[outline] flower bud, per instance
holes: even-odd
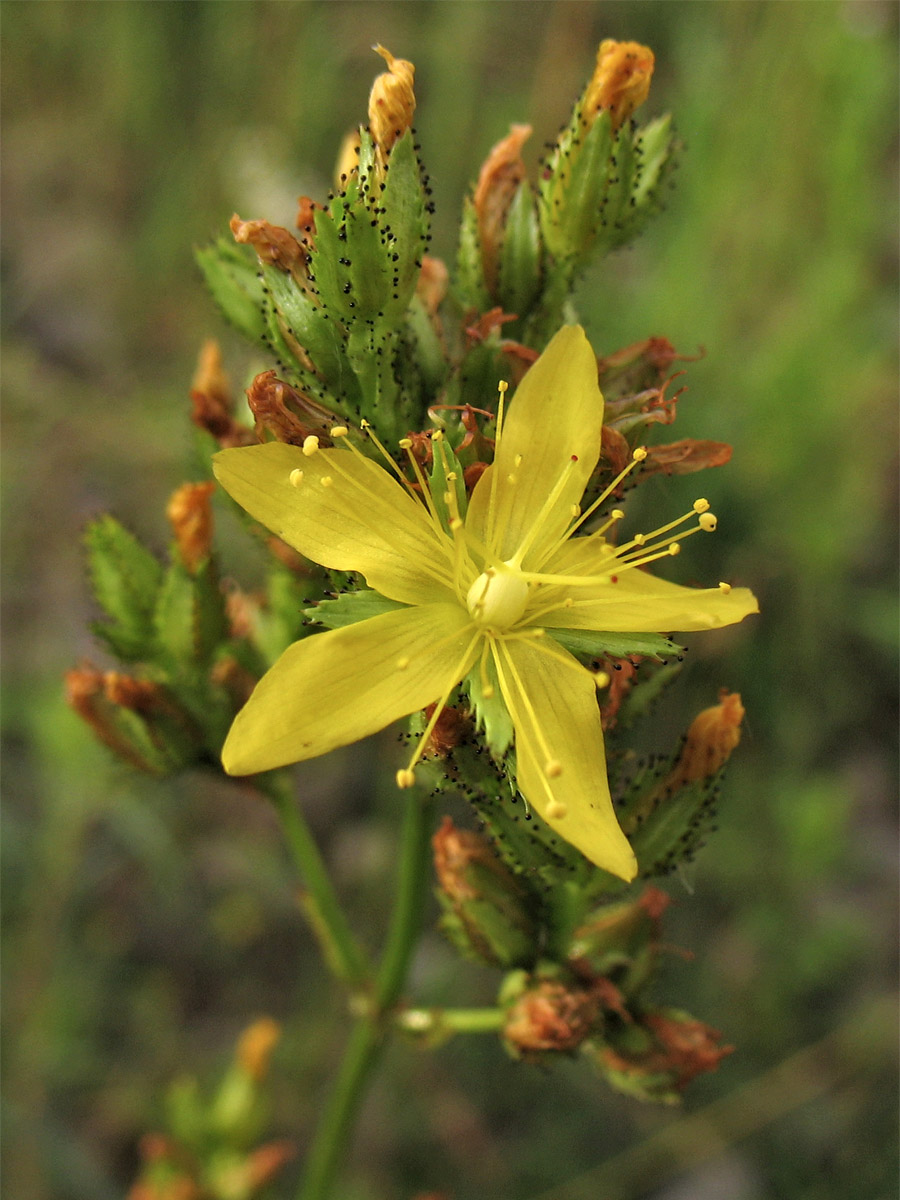
[[[195,574],[200,564],[209,557],[212,543],[213,523],[211,504],[211,495],[216,485],[212,482],[197,483],[187,483],[178,488],[172,495],[167,506],[166,515],[173,529],[178,555],[184,566],[191,574]]]
[[[587,86],[582,101],[582,119],[587,126],[591,125],[600,111],[609,109],[613,131],[618,129],[634,110],[646,100],[649,91],[655,60],[653,52],[647,47],[635,42],[623,42],[607,39],[600,43],[593,75]]]
[[[307,255],[305,249],[291,232],[281,227],[271,225],[268,221],[258,220],[244,221],[235,213],[230,220],[230,227],[236,242],[251,245],[262,263],[273,265],[286,273],[301,277],[306,274]]]
[[[488,964],[508,967],[534,961],[536,933],[526,894],[515,877],[500,860],[490,842],[479,833],[457,828],[450,817],[446,817],[432,840],[436,871],[439,887],[437,895],[444,910],[442,928],[461,952]]]
[[[212,435],[223,449],[251,443],[255,440],[249,429],[235,421],[233,415],[235,402],[228,378],[223,369],[220,347],[214,339],[205,341],[201,349],[190,391],[192,406],[191,420],[200,428]]]
[[[389,70],[377,77],[371,89],[368,106],[369,128],[380,158],[384,159],[400,136],[411,126],[416,103],[413,87],[415,68],[410,61],[395,58],[384,46],[378,45],[373,48],[387,63]]]
[[[271,1054],[281,1037],[281,1026],[272,1019],[265,1017],[253,1022],[240,1036],[236,1050],[236,1060],[244,1072],[257,1082],[261,1081],[266,1075]]]
[[[498,263],[509,211],[516,193],[527,177],[520,150],[533,130],[530,125],[513,125],[508,135],[493,146],[481,169],[473,200],[476,214],[485,283],[491,296],[496,298],[498,294]]]
[[[740,728],[745,712],[739,693],[728,693],[724,688],[720,694],[720,703],[702,711],[695,717],[688,730],[683,748],[679,757],[663,786],[664,790],[674,790],[684,784],[711,777],[720,770],[740,741]]]

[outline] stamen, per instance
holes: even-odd
[[[414,781],[414,769],[422,756],[429,739],[453,691],[469,669],[471,652],[481,636],[481,632],[476,632],[466,649],[453,676],[453,681],[435,705],[433,712],[417,744],[414,752],[406,768],[398,771],[396,777],[398,787],[403,788],[411,786]],[[441,639],[433,645],[438,646],[441,642],[454,638],[458,635],[454,633],[447,639]]]
[[[304,477],[304,473],[300,468],[295,468],[290,472],[289,481],[293,486],[299,488],[301,485]]]
[[[482,695],[484,699],[491,699],[494,695],[494,689],[487,674],[487,660],[490,652],[492,637],[489,635],[485,638],[479,664],[479,672]]]
[[[553,820],[560,820],[567,816],[568,811],[567,807],[556,799],[551,799],[547,806],[547,816]]]
[[[702,512],[699,518],[699,527],[705,532],[712,532],[716,530],[717,526],[717,519],[715,515],[709,512]]]
[[[330,430],[330,435],[333,439],[338,438],[343,438],[348,436],[349,430],[347,426],[337,425]]]
[[[597,689],[603,689],[609,686],[611,680],[609,674],[605,671],[600,670],[593,673],[594,682]]]
[[[320,481],[323,488],[328,488],[332,486],[334,481],[332,476],[323,476]]]
[[[305,456],[310,457],[316,453],[319,449],[319,438],[315,435],[309,435],[304,440],[302,446],[302,452]]]
[[[718,589],[721,593],[726,595],[730,593],[732,589],[732,585],[726,582],[720,582],[718,585]]]
[[[576,455],[572,455],[561,472],[536,517],[531,524],[525,537],[513,557],[508,561],[508,565],[516,569],[520,567],[524,557],[533,544],[539,533],[543,523],[553,510],[566,483],[578,459]]]
[[[557,778],[562,774],[563,770],[562,764],[558,760],[554,759],[549,761],[543,766],[544,774],[549,778]]]

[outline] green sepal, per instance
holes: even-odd
[[[285,340],[293,339],[301,350],[306,353],[317,373],[334,392],[347,388],[347,372],[343,349],[345,334],[337,322],[328,318],[321,307],[309,296],[290,274],[270,264],[262,264],[263,279],[273,306],[283,327],[280,331]],[[304,376],[304,382],[318,384],[320,380],[306,378],[310,373],[294,349],[293,355]]]
[[[488,655],[485,664],[485,675],[492,693],[486,697],[482,685],[480,665],[475,664],[462,684],[468,695],[476,728],[482,732],[492,755],[499,762],[512,744],[514,733],[513,723],[503,700],[492,655]]]
[[[540,230],[533,192],[527,181],[523,181],[517,190],[507,213],[498,265],[498,280],[499,300],[505,312],[515,314],[521,321],[527,317],[541,289],[542,273],[541,263],[542,249]]]
[[[654,795],[649,811],[641,813],[640,822],[633,831],[626,829],[639,864],[640,877],[662,876],[672,872],[678,865],[691,862],[713,828],[722,772],[713,776],[686,784],[672,793],[664,790]]]
[[[433,321],[420,297],[414,294],[406,312],[407,340],[411,343],[409,353],[401,355],[397,368],[411,374],[415,372],[420,385],[419,390],[429,397],[436,397],[442,391],[448,371],[448,362],[443,344]]]
[[[95,598],[110,620],[94,624],[94,631],[119,658],[129,662],[145,657],[153,638],[153,614],[163,572],[161,564],[141,543],[112,516],[104,515],[88,525],[85,535],[90,581]]]
[[[622,703],[617,716],[618,727],[624,730],[632,727],[636,721],[646,716],[652,707],[680,673],[682,669],[682,663],[677,661],[664,663],[654,670],[629,690]]]
[[[218,574],[214,561],[207,559],[193,575],[179,562],[173,562],[163,578],[154,613],[157,654],[162,662],[183,666],[209,664],[217,647],[229,636],[223,596],[219,587]]]
[[[681,648],[663,635],[651,633],[633,634],[576,629],[554,629],[545,632],[572,654],[596,657],[607,655],[618,658],[627,658],[633,655],[661,660],[665,660],[681,652]]]
[[[555,258],[561,261],[584,256],[589,249],[601,221],[601,205],[612,169],[611,164],[613,136],[609,110],[601,112],[587,132],[583,133],[578,108],[571,122],[560,138],[539,189],[538,209],[544,242]]]
[[[227,320],[245,336],[257,343],[267,344],[267,324],[264,312],[264,291],[258,276],[259,269],[256,255],[248,248],[236,245],[233,241],[223,237],[210,246],[196,249],[195,258],[214,300]]]
[[[427,247],[428,219],[420,166],[416,155],[413,132],[409,128],[394,144],[388,156],[387,173],[379,201],[381,225],[385,232],[390,259],[391,283],[391,298],[384,306],[386,315],[399,314],[405,311],[416,288],[422,257]]]
[[[393,601],[372,590],[360,589],[340,594],[335,598],[322,600],[312,607],[303,608],[303,613],[306,618],[329,629],[342,628],[379,615],[407,607],[402,603]]]
[[[633,239],[662,207],[664,188],[675,170],[680,143],[673,133],[671,115],[667,114],[648,123],[634,134],[632,144],[634,156],[629,195],[623,203],[617,219],[618,225],[611,242],[613,246],[621,245]]]
[[[451,537],[450,521],[453,514],[445,499],[451,488],[456,500],[456,506],[460,517],[464,519],[466,514],[468,501],[466,493],[462,467],[447,439],[443,438],[433,442],[433,463],[428,482],[432,500],[445,532]],[[456,477],[452,481],[447,478],[451,473]]]
[[[456,266],[456,289],[459,300],[464,307],[473,308],[480,312],[485,312],[490,308],[492,303],[485,280],[476,212],[472,197],[467,197],[464,201]]]

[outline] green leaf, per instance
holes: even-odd
[[[576,629],[554,629],[547,630],[548,635],[573,654],[597,657],[604,655],[620,658],[626,658],[633,655],[661,660],[665,660],[680,653],[682,649],[663,635],[651,633],[630,634]]]
[[[206,561],[193,576],[180,562],[173,562],[166,573],[159,592],[154,614],[157,654],[163,663],[183,667],[209,664],[218,648],[229,636],[223,596],[219,587],[217,571],[212,561]]]
[[[388,599],[369,589],[359,590],[343,593],[335,598],[323,600],[314,606],[303,610],[304,615],[311,620],[330,629],[341,628],[378,615],[406,607],[402,604]]]
[[[522,181],[508,210],[499,258],[498,271],[500,302],[505,312],[512,313],[523,320],[527,317],[540,291],[542,275],[541,262],[542,252],[540,231],[533,193],[527,181]]]
[[[266,320],[264,314],[264,292],[259,278],[256,256],[250,251],[225,238],[220,238],[211,246],[195,250],[195,258],[204,276],[207,286],[226,319],[248,338],[255,342],[266,344]]]
[[[90,580],[97,602],[110,619],[111,624],[98,624],[95,630],[119,657],[129,661],[140,658],[148,649],[153,637],[153,614],[163,569],[155,557],[111,515],[105,515],[88,525],[85,535]]]
[[[463,306],[475,308],[479,312],[485,312],[492,306],[484,276],[476,211],[472,199],[467,197],[464,202],[456,267],[457,276],[456,281],[458,296]]]

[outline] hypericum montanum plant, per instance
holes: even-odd
[[[330,969],[347,986],[354,1031],[317,1131],[306,1141],[298,1197],[316,1200],[331,1196],[363,1091],[390,1034],[403,1031],[426,1047],[457,1033],[497,1033],[512,1056],[532,1060],[579,1052],[616,1088],[645,1099],[675,1102],[688,1082],[730,1052],[714,1029],[653,999],[667,894],[642,880],[680,870],[708,836],[723,766],[739,740],[743,708],[735,692],[695,717],[680,747],[639,759],[630,748],[631,730],[679,671],[681,654],[667,635],[736,623],[757,609],[746,587],[682,588],[646,570],[717,521],[702,497],[683,516],[665,512],[654,530],[625,533],[624,491],[654,475],[686,474],[728,462],[730,446],[691,438],[659,445],[652,432],[676,418],[672,365],[685,359],[661,336],[597,357],[571,312],[571,286],[592,257],[630,241],[659,207],[679,148],[667,116],[638,127],[631,114],[648,96],[654,55],[637,43],[602,42],[593,75],[532,185],[521,152],[531,129],[518,125],[491,150],[463,212],[455,274],[427,252],[431,203],[413,134],[414,66],[377,47],[389,67],[371,89],[368,123],[341,148],[336,190],[324,205],[301,196],[296,232],[234,215],[232,234],[196,256],[223,314],[272,361],[246,389],[254,426],[242,422],[215,343],[205,346],[190,396],[204,454],[227,493],[268,532],[272,554],[262,599],[221,587],[208,479],[179,488],[167,508],[175,539],[169,563],[162,563],[110,516],[92,523],[86,535],[92,584],[106,618],[95,630],[126,669],[75,668],[67,677],[69,701],[117,755],[160,776],[191,766],[252,777],[250,787],[273,801],[304,882],[303,905]],[[409,716],[412,746],[394,775],[405,795],[397,897],[381,962],[374,967],[356,939],[282,767],[351,743]],[[262,1022],[211,1099],[194,1083],[176,1085],[169,1098],[167,1132],[144,1141],[144,1166],[131,1200],[183,1197],[252,1200],[286,1164],[293,1149],[280,1141],[253,1147],[265,1130],[261,1083],[278,1029]],[[407,971],[423,917],[430,840],[443,930],[460,952],[503,972],[495,1006],[438,1008],[405,995]],[[436,826],[436,802],[455,808]]]

